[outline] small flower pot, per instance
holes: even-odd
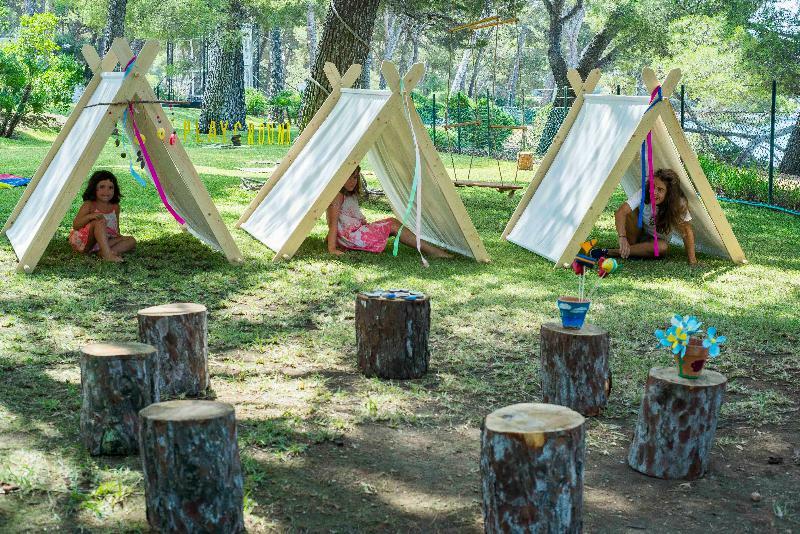
[[[560,296],[557,302],[562,322],[562,327],[570,329],[581,329],[584,323],[585,318],[590,306],[591,301],[587,300],[581,300],[576,297],[564,296]]]
[[[703,347],[701,340],[694,338],[690,338],[689,343],[686,348],[685,355],[681,358],[676,355],[675,359],[678,366],[678,372],[680,377],[691,379],[696,379],[701,375],[703,367],[708,359],[708,349]]]

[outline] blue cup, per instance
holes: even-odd
[[[557,303],[561,317],[563,327],[570,329],[581,329],[584,323],[586,315],[589,309],[591,301],[585,300],[581,301],[575,297],[562,296],[558,299]]]

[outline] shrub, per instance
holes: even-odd
[[[714,190],[720,196],[741,200],[764,203],[768,203],[768,177],[765,173],[754,168],[742,167],[737,167],[719,160],[713,156],[698,154],[700,163]],[[783,178],[776,175],[773,186],[773,204],[779,206],[795,210],[800,209],[800,182],[787,178]]]
[[[265,94],[259,90],[254,88],[245,88],[245,97],[246,111],[248,115],[263,116],[267,113],[269,102]]]
[[[298,92],[288,89],[287,89],[280,92],[269,100],[269,104],[281,111],[286,111],[291,121],[294,123],[297,119],[301,104],[302,97]],[[276,119],[281,119],[281,117],[276,117]]]

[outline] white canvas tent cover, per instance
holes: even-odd
[[[648,129],[652,128],[654,168],[670,168],[678,173],[682,190],[687,199],[698,251],[742,261],[744,257],[701,170],[693,153],[686,153],[687,144],[680,144],[680,151],[667,128],[667,122],[676,120],[667,96],[645,115],[649,105],[649,96],[627,96],[582,94],[582,82],[578,89],[573,122],[564,124],[542,164],[545,168],[537,174],[508,225],[504,235],[508,240],[559,264],[569,263],[607,203],[612,192],[620,182],[627,195],[637,192],[641,186],[641,164],[639,147]],[[674,232],[671,241],[682,246],[681,238]],[[691,177],[684,165],[688,162],[687,166],[695,171]]]
[[[156,42],[148,42],[127,76],[122,72],[111,72],[118,63],[123,68],[133,56],[125,39],[117,39],[106,57],[102,61],[91,47],[84,47],[84,57],[95,72],[84,93],[5,225],[4,230],[19,260],[18,270],[29,272],[34,269],[92,166],[126,106],[112,103],[151,101],[134,107],[137,125],[147,140],[147,147],[167,198],[173,208],[185,221],[183,228],[214,249],[224,252],[230,261],[241,261],[241,255],[179,141],[171,146],[157,137],[158,126],[169,132],[173,130],[159,105],[151,103],[156,97],[143,77],[157,51]]]
[[[392,91],[355,90],[347,88],[361,68],[355,64],[342,78],[331,63],[325,67],[334,90],[238,222],[241,227],[276,252],[276,259],[286,259],[292,256],[363,157],[367,155],[397,219],[403,218],[411,188],[415,165],[415,146],[402,100],[406,98],[421,154],[422,217],[420,230],[415,227],[416,200],[412,207],[412,215],[407,222],[409,228],[430,243],[480,261],[489,260],[481,241],[418,116],[408,95],[423,73],[423,65],[415,65],[405,78],[404,93],[400,93],[399,74],[391,63],[385,62],[383,68]]]

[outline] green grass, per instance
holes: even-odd
[[[4,237],[0,247],[0,480],[20,485],[19,493],[0,498],[0,524],[12,529],[144,530],[143,493],[137,459],[93,459],[80,446],[78,420],[80,401],[79,348],[88,342],[136,340],[136,310],[169,301],[195,301],[208,306],[212,395],[236,404],[248,497],[248,516],[269,522],[273,498],[280,502],[287,465],[302,471],[302,460],[317,443],[335,440],[362,425],[381,424],[392,427],[439,428],[462,424],[475,429],[485,414],[499,406],[540,398],[537,355],[540,324],[556,318],[555,298],[577,291],[574,275],[499,237],[519,198],[480,188],[459,191],[493,261],[486,266],[462,257],[421,268],[416,251],[402,247],[398,257],[352,253],[336,259],[325,252],[325,223],[321,220],[290,263],[272,264],[272,252],[241,230],[232,231],[246,261],[236,267],[180,230],[161,205],[153,186],[141,188],[130,177],[113,144],[107,144],[97,164],[118,173],[123,194],[121,229],[137,238],[140,247],[125,265],[113,265],[74,255],[66,241],[70,222],[80,203],[76,198],[33,275],[16,274],[14,253]],[[732,383],[723,417],[747,425],[781,424],[797,413],[800,366],[797,345],[800,328],[800,226],[796,217],[727,203],[723,207],[750,262],[744,266],[701,255],[701,267],[689,268],[682,250],[671,250],[663,262],[624,261],[622,271],[602,282],[588,319],[610,331],[613,342],[614,391],[605,417],[589,426],[589,450],[624,443],[649,367],[669,365],[670,357],[656,347],[653,331],[667,324],[671,312],[695,314],[730,338],[721,357],[710,366],[725,373]],[[353,304],[355,291],[394,286],[415,288],[432,296],[432,371],[421,381],[390,383],[359,377],[354,362]],[[232,150],[188,143],[189,154],[230,229],[254,194],[240,188],[238,169],[280,159],[285,147],[243,147]],[[36,131],[0,141],[0,172],[32,175],[56,133]],[[591,234],[606,244],[614,243],[612,212],[625,198],[619,190]],[[798,502],[789,494],[775,505],[778,519],[797,521]],[[5,221],[23,190],[0,190],[0,221]],[[474,171],[483,179],[499,179],[496,162],[477,158]],[[363,205],[369,219],[385,216],[391,209],[380,197]],[[469,157],[455,157],[459,178],[465,178]],[[503,163],[504,177],[513,176],[513,163]]]

